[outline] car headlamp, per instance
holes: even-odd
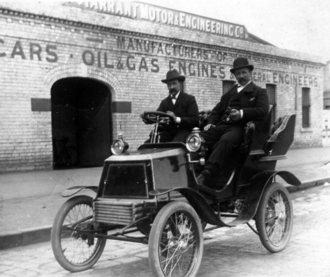
[[[114,140],[112,145],[111,146],[111,150],[112,154],[117,155],[119,155],[126,151],[129,147],[128,143],[123,139],[123,135],[121,134],[119,134],[118,137],[118,139]]]
[[[186,148],[191,152],[197,152],[201,147],[203,142],[203,138],[200,135],[200,133],[199,128],[194,128],[193,131],[188,137],[186,141]]]

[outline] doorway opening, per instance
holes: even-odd
[[[62,79],[55,82],[51,89],[52,136],[53,142],[53,169],[66,168],[91,167],[102,166],[106,158],[110,156],[110,148],[112,141],[111,97],[110,88],[103,83],[92,79],[76,77]]]

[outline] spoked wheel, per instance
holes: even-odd
[[[52,248],[56,259],[63,268],[72,272],[82,271],[90,268],[97,262],[103,251],[106,243],[106,238],[97,238],[82,232],[93,230],[94,226],[93,221],[92,198],[87,196],[76,196],[65,202],[56,215],[53,225],[51,237]]]
[[[266,188],[261,199],[257,213],[256,224],[260,239],[264,247],[269,251],[275,253],[284,249],[288,244],[292,232],[293,222],[293,211],[291,199],[286,189],[282,184],[277,183],[273,183],[266,187]]]
[[[194,276],[196,275],[201,263],[203,252],[203,243],[201,221],[194,209],[187,202],[175,201],[169,203],[160,210],[153,223],[149,239],[149,260],[154,276]]]

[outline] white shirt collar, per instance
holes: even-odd
[[[251,81],[248,82],[248,83],[243,86],[242,86],[239,84],[238,83],[237,90],[238,92],[242,91],[245,87],[251,83]]]

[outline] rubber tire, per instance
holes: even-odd
[[[193,209],[191,205],[185,202],[181,201],[174,201],[167,204],[160,210],[155,219],[152,226],[149,238],[149,263],[152,270],[154,276],[161,277],[165,276],[161,267],[160,262],[159,251],[162,233],[167,221],[174,213],[179,212],[184,212],[190,219],[193,225],[196,232],[196,238],[197,242],[195,251],[194,256],[194,260],[190,267],[189,272],[184,276],[189,276],[191,277],[196,276],[200,266],[203,254],[203,239],[201,221],[195,210]]]
[[[62,205],[55,218],[51,234],[51,242],[54,255],[59,264],[65,269],[72,272],[77,272],[86,270],[90,268],[97,262],[101,255],[104,249],[106,242],[106,238],[97,238],[97,247],[93,254],[85,261],[81,263],[77,263],[71,262],[67,259],[62,248],[61,231],[64,221],[69,213],[74,208],[79,205],[86,205],[92,207],[92,198],[88,196],[80,195],[71,198]],[[72,237],[72,232],[69,236]]]
[[[256,219],[256,225],[259,235],[259,237],[264,247],[270,252],[275,253],[282,251],[287,245],[290,239],[292,231],[293,225],[293,208],[289,193],[283,185],[279,183],[272,183],[266,187],[264,192],[261,198],[258,209]],[[270,239],[267,234],[266,225],[266,219],[267,204],[270,198],[274,192],[278,192],[282,195],[283,199],[288,205],[286,205],[286,213],[288,221],[286,225],[286,233],[280,244],[276,245]]]

